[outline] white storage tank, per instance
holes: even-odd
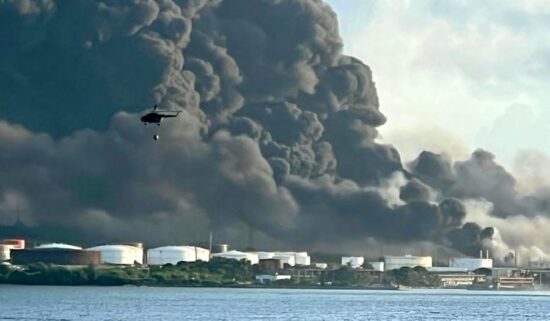
[[[296,251],[295,256],[296,265],[306,266],[310,266],[311,264],[311,259],[307,252],[297,252]]]
[[[292,252],[275,252],[274,256],[271,258],[280,260],[283,264],[288,264],[286,265],[294,266],[296,265],[296,261],[295,254]]]
[[[147,250],[147,264],[152,265],[176,264],[179,262],[194,262],[198,260],[208,262],[210,252],[207,250],[199,247],[189,246],[166,246]]]
[[[72,245],[61,243],[48,243],[46,244],[42,244],[36,247],[36,248],[41,249],[67,249],[78,250],[82,250],[82,247]]]
[[[248,261],[253,265],[260,263],[259,262],[259,258],[258,254],[252,253],[247,253],[233,250],[226,252],[218,253],[211,255],[214,257],[220,257],[230,259],[239,260],[244,260]]]
[[[492,259],[476,258],[450,258],[449,262],[449,266],[455,268],[463,268],[472,271],[481,268],[493,269],[493,263]]]
[[[369,262],[369,264],[373,267],[374,271],[383,272],[384,272],[384,262],[377,261]]]
[[[273,252],[268,252],[261,251],[257,252],[249,252],[253,254],[257,254],[260,260],[271,259],[275,256],[275,253]]]
[[[143,264],[143,249],[137,247],[126,245],[101,245],[103,246],[98,246],[87,249],[87,250],[92,251],[96,251],[100,252],[101,263],[106,264],[131,265],[136,263]]]
[[[388,271],[395,269],[399,269],[403,267],[408,267],[413,268],[418,266],[426,268],[432,267],[432,256],[418,256],[406,255],[404,256],[385,256],[384,259],[385,266],[385,270]]]
[[[341,264],[345,266],[349,265],[351,268],[356,269],[361,267],[364,263],[364,257],[361,257],[350,256],[346,257],[342,257],[341,260]]]

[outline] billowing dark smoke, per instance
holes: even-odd
[[[481,227],[464,224],[467,210],[459,199],[483,198],[493,203],[495,216],[506,217],[544,205],[537,199],[523,200],[514,190],[514,179],[485,151],[475,151],[471,160],[453,164],[442,156],[424,151],[412,165],[412,174],[403,169],[399,153],[391,146],[377,143],[377,128],[385,123],[370,68],[358,59],[343,55],[336,14],[320,0],[173,0],[112,1],[0,0],[0,101],[0,193],[0,209],[6,223],[17,209],[24,222],[47,231],[51,227],[70,229],[79,241],[137,239],[156,243],[188,241],[212,231],[230,241],[242,240],[243,231],[253,229],[266,242],[309,245],[372,238],[392,242],[427,241],[451,246],[469,254],[481,247]],[[164,108],[183,109],[181,116],[153,129],[139,124],[139,114],[155,102]],[[152,135],[158,133],[162,140],[153,143]]]

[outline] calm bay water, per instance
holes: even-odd
[[[385,320],[509,320],[550,321],[550,295],[542,292],[519,293],[427,290],[393,291],[318,290],[242,289],[122,287],[65,287],[0,285],[0,320],[34,320],[53,321],[84,320],[88,321],[187,320],[224,320],[231,321],[254,320]]]

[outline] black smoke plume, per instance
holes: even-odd
[[[457,248],[470,255],[481,246],[481,227],[463,223],[467,212],[460,199],[483,197],[494,204],[494,215],[505,217],[521,213],[527,215],[545,204],[538,199],[523,200],[514,190],[514,179],[485,151],[476,151],[470,160],[453,164],[443,156],[424,151],[406,172],[396,148],[378,143],[377,128],[385,123],[370,68],[358,59],[344,55],[336,15],[322,0],[161,0],[117,1],[0,0],[0,171],[0,209],[6,224],[17,210],[23,222],[36,228],[40,237],[51,237],[53,228],[71,231],[57,237],[83,242],[135,239],[153,243],[190,241],[211,231],[228,241],[239,242],[250,228],[267,244],[313,246],[317,244],[372,238],[389,242],[428,241]],[[184,110],[180,117],[153,129],[139,124],[139,114],[156,102],[163,108]],[[158,132],[160,142],[151,139]]]

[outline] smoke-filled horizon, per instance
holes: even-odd
[[[70,231],[71,238],[85,242],[96,240],[139,240],[156,244],[186,242],[212,231],[224,241],[246,244],[252,231],[258,246],[315,248],[337,244],[369,242],[395,244],[427,243],[477,257],[480,248],[489,249],[502,261],[513,248],[534,260],[550,252],[550,239],[539,230],[548,224],[549,191],[541,189],[527,195],[519,193],[513,176],[497,163],[490,151],[476,150],[467,161],[453,161],[447,156],[424,151],[411,164],[403,164],[395,147],[377,142],[378,128],[385,123],[370,67],[359,59],[343,55],[336,14],[322,0],[225,0],[62,1],[49,0],[7,1],[0,3],[0,104],[0,215],[5,224],[19,211],[21,220],[49,236],[57,229]],[[163,108],[184,110],[180,116],[153,128],[140,124],[139,115],[155,102]],[[161,141],[151,139],[158,132]]]

